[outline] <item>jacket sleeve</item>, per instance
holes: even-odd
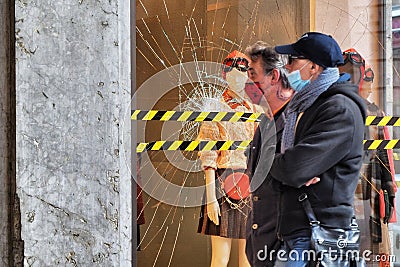
[[[313,122],[308,126],[301,129],[301,133],[296,133],[296,138],[294,147],[287,149],[284,154],[276,154],[271,169],[271,173],[273,178],[287,185],[295,187],[300,187],[313,177],[317,177],[335,165],[349,153],[352,148],[353,142],[362,142],[364,128],[361,114],[355,114],[360,111],[352,100],[345,101],[342,97],[343,102],[335,103],[330,104],[326,102],[316,109],[316,115]],[[311,115],[305,113],[299,122],[297,129],[298,131],[303,120],[308,120],[304,117]],[[356,127],[361,127],[361,130],[355,131]],[[357,131],[357,136],[354,135]]]

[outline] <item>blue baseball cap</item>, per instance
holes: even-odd
[[[317,32],[309,32],[302,35],[298,41],[292,44],[276,46],[275,49],[277,53],[284,54],[289,54],[295,56],[302,56],[321,66],[325,68],[332,67],[336,67],[344,63],[342,53],[340,48],[338,44],[332,37],[332,36]]]

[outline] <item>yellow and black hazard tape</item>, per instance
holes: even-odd
[[[139,143],[137,146],[136,152],[139,153],[150,150],[154,151],[163,150],[174,151],[178,150],[189,151],[200,151],[223,150],[245,150],[248,145],[250,144],[251,140],[241,141],[202,141],[196,140],[194,141],[158,141],[146,143]]]
[[[364,145],[364,150],[368,150],[385,149],[399,149],[400,147],[400,140],[396,139],[392,139],[394,140],[365,140],[363,141]]]
[[[194,141],[157,141],[146,143],[138,143],[137,146],[136,152],[139,153],[146,151],[157,151],[161,150],[174,151],[178,150],[187,151],[200,151],[223,150],[245,150],[248,145],[250,144],[251,140],[239,141],[202,141],[196,140]],[[400,140],[363,140],[364,150],[389,149],[400,149]]]
[[[131,114],[131,120],[147,120],[170,121],[195,121],[199,122],[206,121],[217,121],[244,122],[259,122],[264,115],[263,113],[239,112],[210,112],[180,111],[172,111],[150,110],[133,110]]]
[[[163,121],[214,121],[247,122],[259,122],[265,114],[263,113],[237,112],[211,112],[203,111],[205,112],[187,111],[174,111],[152,110],[132,110],[131,117],[132,120],[141,120],[146,121],[150,120]],[[366,126],[400,126],[400,117],[388,116],[368,116],[366,120]]]
[[[400,117],[386,116],[368,116],[366,119],[366,126],[370,126],[374,125],[381,126],[400,126]]]

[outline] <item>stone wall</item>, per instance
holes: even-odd
[[[16,25],[16,106],[17,190],[21,203],[22,238],[25,244],[24,261],[26,266],[129,266],[132,262],[132,192],[130,168],[130,67],[130,2],[126,0],[65,0],[61,1],[41,0],[20,0],[15,3]]]

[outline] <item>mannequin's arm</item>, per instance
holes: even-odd
[[[219,216],[221,216],[219,205],[216,198],[215,181],[215,170],[211,168],[205,170],[206,190],[207,216],[208,214],[209,219],[217,225],[219,225]]]

